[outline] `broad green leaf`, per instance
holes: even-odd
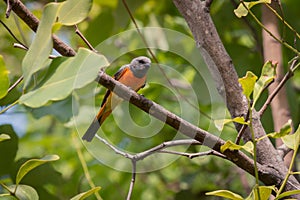
[[[249,123],[245,122],[243,117],[236,117],[232,119],[228,119],[214,120],[214,122],[215,126],[219,129],[217,130],[222,130],[225,124],[232,123],[230,122],[235,122],[241,124],[247,124]]]
[[[273,189],[274,190],[275,190],[275,186],[258,186],[260,187],[255,187],[250,194],[246,199],[247,200],[256,200],[258,199],[263,200],[267,200],[269,199]],[[259,190],[259,198],[258,195],[258,188]]]
[[[242,86],[244,95],[248,98],[246,99],[250,99],[250,96],[253,91],[255,83],[257,79],[257,76],[250,71],[247,71],[246,76],[243,77],[239,79],[239,82],[241,85]]]
[[[5,134],[0,134],[0,142],[6,140],[10,139],[11,137],[9,135]]]
[[[45,6],[41,20],[38,27],[36,35],[25,56],[22,63],[22,67],[24,79],[24,88],[27,87],[34,73],[47,66],[50,62],[48,57],[52,50],[52,40],[51,36],[52,32],[52,26],[56,19],[57,13],[58,7],[59,9],[59,4],[55,3],[50,3]]]
[[[288,135],[287,135],[283,137],[282,138],[284,144],[291,149],[295,150],[295,151],[297,150],[300,143],[300,125],[299,125],[297,130],[296,130],[294,134]]]
[[[271,1],[272,0],[257,0],[259,1],[246,2],[240,3],[237,9],[234,10],[235,15],[240,18],[244,16],[247,16],[248,14],[248,10],[249,10],[254,6],[257,4],[265,3],[269,3],[270,5]]]
[[[249,141],[245,144],[244,145],[240,145],[236,144],[229,140],[228,139],[225,144],[221,146],[220,150],[222,153],[228,149],[232,151],[234,150],[238,150],[243,149],[252,154],[253,154],[253,149],[254,147],[252,142],[250,141]]]
[[[81,193],[77,195],[70,199],[73,200],[82,200],[88,197],[97,192],[102,188],[100,187],[96,187],[94,188],[93,188],[85,192]]]
[[[75,89],[81,88],[90,83],[94,80],[100,68],[108,65],[108,62],[104,56],[95,53],[89,50],[80,47],[79,51],[75,57],[69,58],[60,65],[52,76],[39,88],[24,95],[20,99],[20,103],[24,104],[27,106],[36,108],[44,105],[50,101],[56,101],[61,100],[67,97]]]
[[[50,162],[55,161],[59,159],[59,156],[55,155],[46,155],[46,156],[40,159],[31,159],[24,163],[20,168],[17,174],[16,179],[16,184],[18,185],[24,176],[29,172],[35,168],[39,166],[48,162]]]
[[[279,195],[279,196],[275,198],[275,200],[284,199],[284,197],[291,196],[291,195],[300,194],[300,190],[293,190],[285,192],[284,192]]]
[[[9,78],[8,76],[9,72],[6,68],[2,55],[0,55],[0,99],[4,97],[5,96],[6,96],[9,86]]]
[[[65,25],[72,25],[76,24],[80,22],[86,18],[91,8],[92,4],[92,0],[79,1],[77,0],[66,0],[68,1],[64,1],[61,6],[58,13],[58,22],[59,22]]]
[[[210,195],[222,197],[234,200],[243,200],[243,199],[240,195],[227,190],[218,190],[214,191],[205,193],[206,195]]]
[[[39,197],[37,192],[33,187],[26,185],[22,185],[22,184],[20,185],[13,185],[9,186],[10,191],[15,191],[15,188],[16,190],[16,194],[15,192],[16,197],[20,200],[39,200]],[[17,187],[17,190],[16,188]]]
[[[269,137],[276,138],[280,138],[289,134],[290,132],[291,134],[292,128],[292,121],[290,118],[287,123],[283,125],[283,126],[280,130],[279,132],[275,132],[267,134]]]
[[[253,94],[253,106],[255,105],[260,96],[263,91],[263,90],[267,85],[273,81],[276,75],[276,71],[277,63],[273,65],[271,61],[267,61],[262,68],[262,71],[260,76],[258,80],[255,84]]]

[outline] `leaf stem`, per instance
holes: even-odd
[[[14,106],[18,103],[19,103],[19,99],[17,100],[2,110],[0,111],[0,115],[4,113],[8,110]]]

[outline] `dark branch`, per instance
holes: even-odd
[[[37,28],[39,24],[39,21],[30,11],[20,0],[4,0],[5,4],[9,2],[12,12],[13,11],[35,32],[37,31]],[[53,41],[53,45],[54,49],[58,51],[61,55],[66,56],[74,56],[76,53],[73,49],[62,41],[55,35],[52,36]]]

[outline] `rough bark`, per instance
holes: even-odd
[[[247,112],[247,102],[245,97],[243,96],[241,87],[238,82],[238,77],[231,59],[224,47],[217,32],[209,12],[209,8],[211,1],[193,1],[173,0],[174,3],[187,22],[195,39],[197,45],[203,57],[215,80],[219,92],[223,97],[226,102],[227,107],[232,116],[232,117],[241,116],[245,116]],[[264,139],[258,143],[257,150],[257,158],[259,163],[270,168],[276,169],[282,178],[287,173],[287,169],[284,164],[283,160],[278,155],[275,149],[269,139]],[[253,114],[253,126],[256,137],[260,137],[265,135],[265,131],[260,121],[259,117],[255,111]],[[251,135],[249,129],[247,129],[243,135],[243,139],[246,141],[251,140]],[[300,187],[298,183],[293,176],[291,180],[296,184],[296,188]],[[295,189],[295,187],[289,188],[287,186],[286,190]],[[261,177],[262,181],[267,184],[267,182]],[[237,126],[238,131],[241,126]]]

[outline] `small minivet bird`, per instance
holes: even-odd
[[[114,79],[120,82],[129,87],[137,92],[141,88],[145,85],[147,72],[151,65],[151,61],[148,57],[140,56],[141,57],[134,58],[131,63],[123,66],[118,70],[114,76]],[[98,113],[93,121],[83,136],[82,139],[90,142],[93,138],[100,127],[106,118],[110,115],[112,111],[122,100],[115,94],[108,89],[102,102],[101,107]]]

